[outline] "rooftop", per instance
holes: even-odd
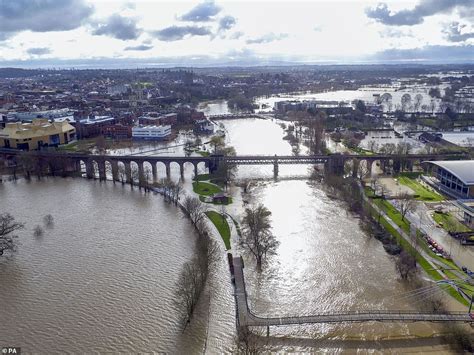
[[[66,121],[60,122],[54,122],[50,123],[47,119],[36,119],[31,123],[22,123],[18,122],[12,123],[8,123],[4,129],[0,131],[0,136],[11,139],[22,139],[34,137],[41,137],[47,135],[57,134],[71,131],[75,128]]]
[[[426,163],[433,164],[444,169],[449,172],[460,180],[466,185],[474,185],[474,160],[458,160],[454,161],[427,161]]]

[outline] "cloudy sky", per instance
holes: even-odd
[[[291,62],[316,63],[409,62],[474,62],[474,0],[363,1],[355,0],[298,1],[250,0],[163,1],[159,0],[134,1],[130,0],[0,0],[0,66],[34,66],[87,63],[138,63],[142,65],[168,65],[257,64]]]

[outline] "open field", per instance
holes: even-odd
[[[433,213],[433,219],[444,229],[449,232],[469,232],[470,230],[469,228],[457,220],[455,217],[448,213],[440,213],[437,212]]]
[[[397,178],[399,183],[408,187],[414,191],[416,199],[422,201],[435,202],[439,202],[444,200],[443,196],[434,191],[432,191],[422,185],[422,184],[412,177],[405,175],[401,175]]]

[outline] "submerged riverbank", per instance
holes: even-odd
[[[208,315],[208,293],[203,299],[191,327],[182,335],[176,310],[172,301],[174,286],[183,264],[194,255],[194,229],[188,221],[179,217],[179,209],[164,202],[162,198],[108,182],[89,181],[80,179],[46,178],[41,181],[28,182],[23,180],[0,185],[0,198],[2,202],[2,212],[10,212],[20,221],[26,222],[26,228],[20,235],[19,251],[13,258],[0,260],[0,303],[0,318],[7,321],[0,326],[1,341],[21,345],[24,351],[42,353],[125,352],[129,353],[150,351],[192,353],[201,352],[205,344]],[[216,285],[213,295],[213,307],[222,301],[221,309],[232,309],[233,303],[227,291],[228,279],[213,275],[210,281]],[[232,339],[234,326],[232,312],[228,317],[221,311],[220,329],[212,335],[220,339]],[[55,219],[55,226],[38,239],[33,236],[32,229],[49,212]],[[231,349],[229,340],[220,346],[220,350]]]

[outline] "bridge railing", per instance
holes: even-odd
[[[431,316],[445,316],[448,318],[452,316],[456,317],[459,316],[470,316],[467,312],[458,311],[448,312],[437,311],[431,312],[410,311],[394,310],[370,310],[339,312],[322,312],[309,315],[295,316],[269,317],[256,316],[249,308],[248,311],[250,315],[257,320],[266,321],[264,320],[273,321],[283,320],[286,321],[295,321],[299,322],[308,319],[320,317],[346,317],[344,318],[355,316],[354,321],[361,316],[365,316],[369,317],[377,315],[378,316],[397,316],[401,317],[406,316],[406,320],[414,317],[421,317],[426,316],[427,318]]]

